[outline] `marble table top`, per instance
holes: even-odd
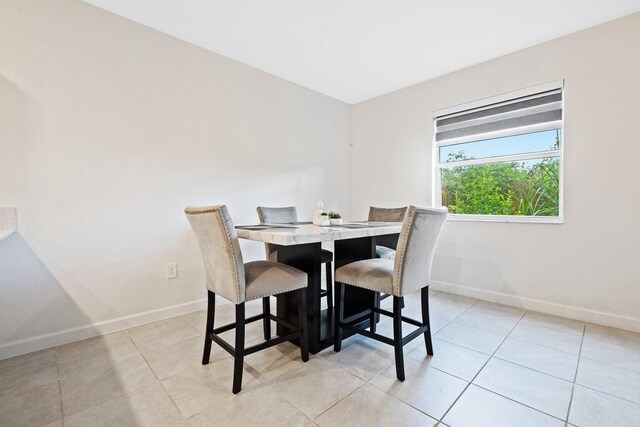
[[[269,228],[270,224],[265,224],[250,226],[236,226],[236,231],[239,238],[287,246],[301,244],[322,242],[400,233],[402,222],[384,222],[350,221],[342,225],[328,226],[319,226],[308,224],[273,224],[273,228]]]

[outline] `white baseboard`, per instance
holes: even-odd
[[[439,281],[431,281],[430,287],[434,290],[441,291],[482,300],[549,314],[627,330],[636,332],[640,332],[640,318],[637,318],[561,304],[530,298],[518,296]]]
[[[73,328],[0,344],[0,359],[11,357],[80,340],[117,331],[151,322],[189,313],[195,311],[205,309],[207,305],[207,299],[203,299],[126,316]]]
[[[0,359],[11,357],[80,340],[121,330],[151,322],[189,313],[206,308],[206,299],[202,299],[154,310],[60,331],[0,344]],[[636,318],[560,304],[536,299],[523,297],[439,281],[431,281],[431,289],[502,304],[545,313],[637,332],[640,332],[640,319]]]

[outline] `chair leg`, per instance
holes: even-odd
[[[245,331],[245,303],[236,304],[236,316],[235,339],[234,371],[234,372],[232,393],[237,394],[241,389],[242,384],[243,366],[244,355],[245,347],[244,349]]]
[[[402,304],[402,298],[394,296],[393,305],[393,323],[395,358],[397,379],[404,382],[405,379],[402,338],[402,320],[401,316]]]
[[[215,295],[212,291],[208,291],[208,302],[207,315],[205,336],[204,349],[202,360],[202,364],[205,365],[209,363],[212,343],[212,339],[210,337],[211,332],[212,334],[214,328],[215,310]]]
[[[309,360],[308,343],[307,308],[307,295],[306,288],[301,288],[299,292],[299,301],[298,308],[299,326],[302,330],[302,334],[300,340],[301,358],[303,362],[307,362]]]
[[[335,310],[334,325],[334,351],[339,353],[341,349],[342,337],[342,329],[340,325],[344,318],[344,300],[345,284],[335,281],[335,286],[336,290],[335,294],[336,298],[335,303],[337,306]]]
[[[333,299],[333,291],[332,268],[332,262],[327,262],[326,265],[326,275],[327,297],[327,305],[328,309],[332,309],[334,304]]]
[[[264,339],[267,340],[271,339],[271,321],[269,317],[270,313],[270,297],[264,297],[262,300],[264,318],[263,319],[263,325]]]
[[[373,333],[377,332],[376,331],[376,314],[372,309],[370,316],[370,331]],[[374,292],[374,299],[373,303],[374,307],[379,308],[380,306],[380,293],[378,292]]]
[[[423,324],[427,326],[427,330],[424,334],[424,338],[426,349],[428,355],[433,355],[433,347],[432,343],[430,323],[429,308],[429,297],[428,286],[421,289],[421,298],[422,320]]]

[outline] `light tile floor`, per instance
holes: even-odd
[[[232,358],[214,344],[210,365],[200,365],[205,313],[197,312],[9,359],[0,360],[0,426],[206,426],[210,425],[339,426],[549,426],[640,426],[640,334],[489,303],[445,293],[430,292],[435,356],[427,356],[422,338],[405,346],[406,382],[396,381],[392,347],[360,337],[347,338],[339,355],[329,348],[302,364],[298,347],[286,343],[246,357],[243,390],[238,396],[231,393]],[[406,297],[406,314],[419,318],[419,296]],[[216,321],[218,325],[234,320],[232,306],[219,307]],[[261,325],[258,321],[246,330],[249,344],[261,341]],[[377,330],[390,334],[391,323],[384,319]],[[260,304],[248,304],[248,316],[260,311]],[[232,341],[232,330],[224,336]]]

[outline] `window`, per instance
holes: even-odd
[[[541,222],[561,222],[562,215],[563,90],[561,81],[504,95],[494,98],[439,111],[434,114],[434,157],[435,161],[434,192],[436,206],[447,206],[453,218],[487,220]]]

